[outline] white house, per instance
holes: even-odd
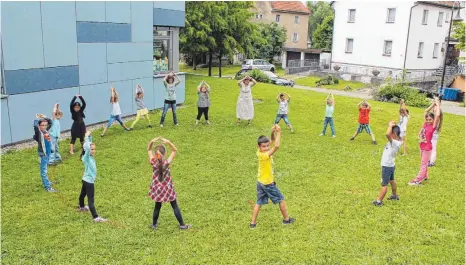
[[[335,13],[331,65],[333,70],[335,65],[340,66],[343,72],[365,75],[371,75],[372,70],[377,69],[383,78],[391,72],[395,74],[405,68],[413,76],[431,75],[443,65],[445,53],[446,40],[452,16],[452,6],[454,2],[440,1],[398,1],[390,2],[368,1],[361,2],[347,1],[336,1],[331,3]]]

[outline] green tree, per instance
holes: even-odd
[[[333,22],[333,13],[331,16],[327,16],[314,32],[313,34],[314,44],[313,42],[313,47],[319,49],[325,49],[330,50],[332,46],[332,42]]]
[[[308,30],[309,34],[308,34],[312,45],[315,49],[314,44],[315,40],[314,37],[314,33],[317,29],[319,25],[321,25],[326,18],[330,16],[334,17],[333,16],[333,12],[332,8],[328,2],[320,1],[308,1],[307,4],[308,9],[311,11],[311,16],[310,14],[309,19]],[[332,29],[333,31],[333,26]]]
[[[465,52],[466,52],[465,39],[465,32],[466,26],[465,22],[461,21],[456,21],[458,22],[454,22],[454,32],[452,36],[453,38],[458,39],[458,43],[459,42],[455,47],[459,50]],[[463,62],[465,61],[465,58],[463,57],[458,58]]]
[[[286,31],[283,27],[276,23],[264,24],[266,23],[262,23],[258,25],[258,29],[260,33],[261,37],[260,41],[255,42],[254,45],[255,57],[264,58],[268,59],[272,64],[273,57],[282,53],[284,44],[286,41]]]

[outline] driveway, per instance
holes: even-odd
[[[314,88],[305,86],[295,85],[294,88],[314,91],[315,92],[324,93],[326,94],[331,93],[335,95],[357,98],[368,100],[372,100],[372,96],[370,96],[370,89],[363,89],[356,91],[346,91],[329,89],[321,88]],[[442,110],[444,113],[448,113],[456,115],[466,116],[465,113],[465,108],[460,106],[458,102],[442,101]]]

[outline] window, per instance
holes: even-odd
[[[446,13],[445,23],[449,23],[450,19],[450,13]]]
[[[435,43],[434,46],[433,54],[433,58],[438,58],[439,47],[439,43]]]
[[[345,52],[348,53],[352,53],[353,51],[353,39],[347,38],[346,41],[346,45]]]
[[[423,42],[419,42],[418,51],[418,58],[423,58],[423,52],[424,44]]]
[[[428,19],[428,10],[423,10],[422,24],[425,25],[427,25]]]
[[[356,9],[349,9],[348,12],[348,23],[354,23],[355,21],[355,19]]]
[[[439,12],[439,14],[437,24],[440,28],[441,27],[443,23],[443,12]]]
[[[395,22],[396,8],[388,8],[387,13],[387,18],[386,22],[389,23],[393,23]]]
[[[392,42],[391,40],[387,40],[385,41],[384,42],[384,46],[383,55],[386,56],[391,56],[392,52]]]
[[[295,16],[294,20],[295,24],[299,24],[299,16]]]
[[[153,70],[155,74],[164,73],[173,70],[172,62],[172,55],[173,51],[172,48],[173,30],[167,27],[153,27]]]
[[[277,14],[276,17],[276,22],[280,22],[280,15]]]
[[[263,18],[263,15],[261,14],[256,14],[256,20],[259,20]]]
[[[298,33],[293,33],[293,42],[296,42],[294,43],[298,42],[299,37]]]

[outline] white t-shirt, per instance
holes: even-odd
[[[384,149],[381,162],[381,166],[388,167],[395,167],[395,158],[397,153],[402,145],[402,141],[395,140],[393,139],[391,143],[387,142]]]
[[[115,102],[117,103],[110,103],[112,104],[112,108],[111,115],[115,116],[120,115],[121,115],[121,111],[120,107],[119,102]]]
[[[289,100],[284,100],[286,101],[279,100],[279,107],[278,114],[288,114],[288,108]]]
[[[409,115],[405,116],[401,116],[400,114],[399,124],[397,125],[399,126],[401,131],[404,132],[406,132],[408,122],[409,118]]]

